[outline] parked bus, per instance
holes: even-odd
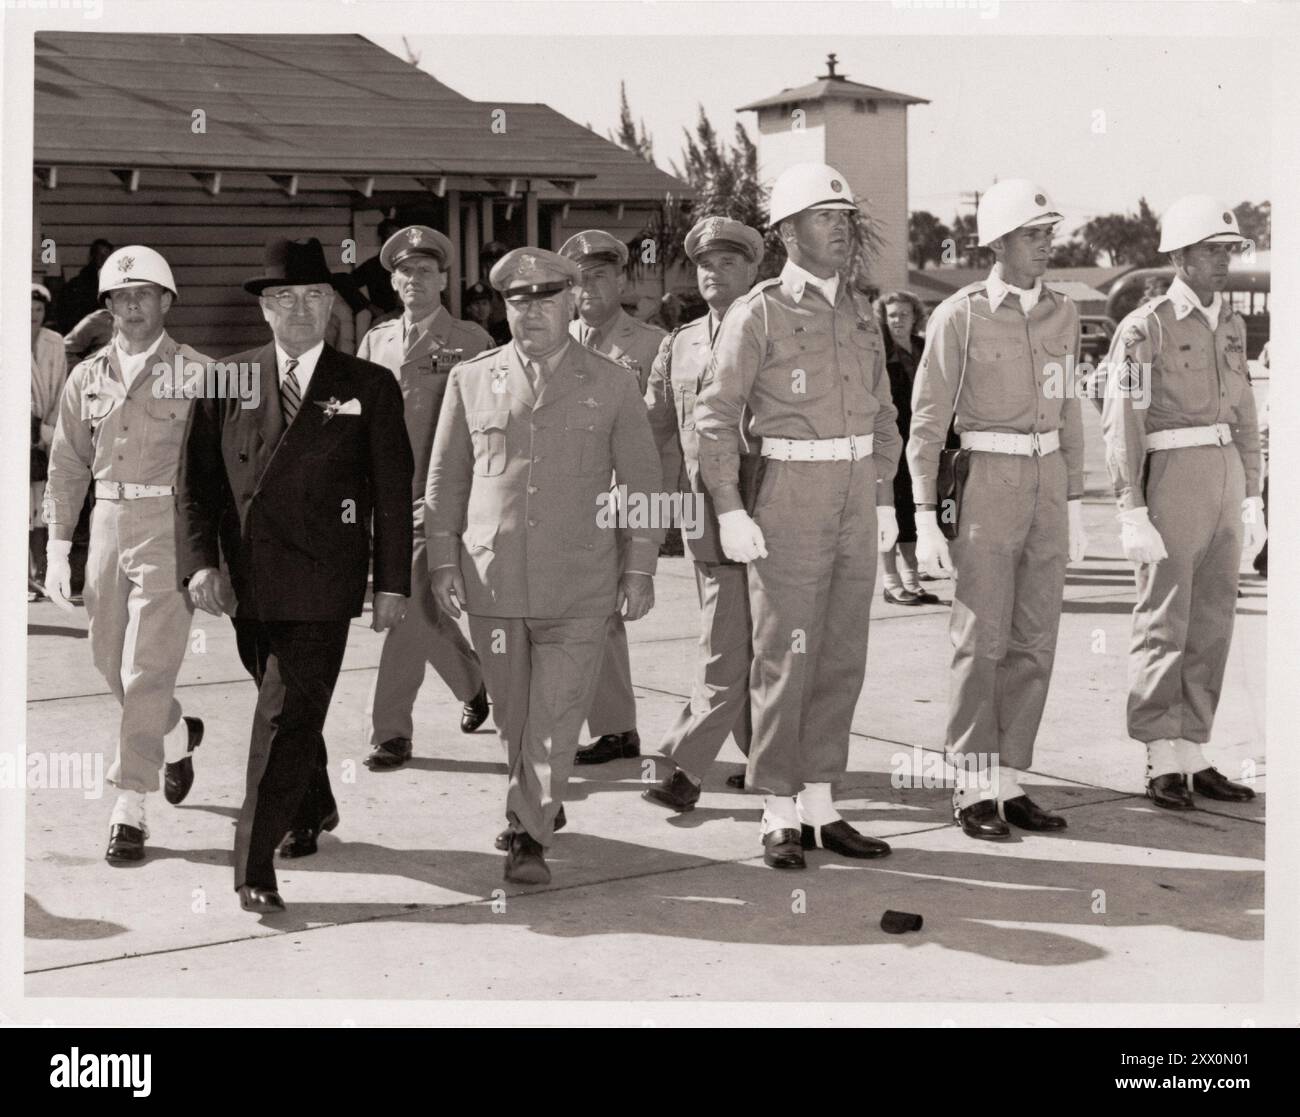
[[[1267,262],[1268,252],[1257,252],[1254,264],[1246,265],[1243,257],[1233,257],[1224,296],[1233,308],[1243,316],[1247,329],[1247,359],[1256,359],[1269,338],[1269,299],[1271,270]],[[1124,275],[1113,284],[1108,295],[1106,313],[1116,324],[1141,303],[1147,282],[1155,276],[1172,282],[1176,270],[1171,266],[1136,269]]]

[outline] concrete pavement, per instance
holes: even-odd
[[[846,818],[895,847],[891,858],[858,864],[815,852],[805,873],[778,873],[762,867],[757,828],[761,802],[723,786],[742,758],[729,742],[696,811],[675,817],[639,799],[652,765],[630,760],[579,771],[551,860],[555,882],[542,890],[505,885],[491,839],[502,824],[506,772],[494,733],[460,734],[457,703],[431,672],[416,708],[416,758],[399,772],[366,771],[364,706],[381,645],[366,616],[357,620],[325,732],[343,821],[315,855],[279,869],[287,914],[261,918],[239,911],[228,867],[255,691],[239,665],[229,622],[198,613],[178,691],[185,710],[207,722],[192,795],[179,809],[151,796],[149,858],[138,867],[111,869],[102,859],[114,789],[27,788],[25,989],[29,997],[362,997],[443,1000],[1246,1002],[1263,997],[1264,582],[1247,575],[1211,758],[1233,779],[1252,774],[1259,799],[1178,816],[1152,809],[1142,795],[1142,752],[1122,732],[1132,577],[1119,555],[1112,506],[1098,495],[1085,509],[1093,539],[1087,562],[1070,572],[1057,664],[1029,791],[1070,820],[1063,837],[1025,835],[1005,844],[970,842],[950,824],[949,792],[941,786],[897,787],[891,777],[911,767],[937,774],[947,690],[947,608],[904,609],[873,600],[867,681],[857,709],[848,775],[839,795]],[[28,754],[74,753],[111,757],[116,708],[90,663],[82,613],[72,618],[45,602],[29,608]],[[688,691],[698,616],[687,562],[663,560],[654,613],[629,628],[643,743],[653,749]],[[920,933],[887,936],[878,924],[887,907],[924,915]]]

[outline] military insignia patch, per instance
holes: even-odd
[[[1123,345],[1125,349],[1130,349],[1138,345],[1145,340],[1145,335],[1138,325],[1130,325],[1123,333],[1121,339]]]
[[[421,230],[417,228],[410,228],[407,234],[408,243],[413,246],[419,245],[423,238],[423,234]]]
[[[1034,201],[1037,206],[1044,206],[1047,204],[1047,200],[1044,194],[1039,193],[1035,195]]]
[[[832,191],[837,193],[842,192],[843,188],[842,183],[837,179],[832,179],[829,184]]]
[[[129,273],[133,268],[135,261],[134,257],[128,256],[119,257],[118,264],[118,268],[121,273]]]

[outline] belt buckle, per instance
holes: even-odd
[[[109,481],[105,483],[110,487],[111,494],[109,499],[115,499],[120,500],[124,499],[124,494],[123,483],[119,481]]]
[[[1215,435],[1217,445],[1222,446],[1226,445],[1225,434],[1225,424],[1215,424]]]
[[[849,459],[856,462],[859,458],[858,446],[855,436],[848,436]]]
[[[1038,432],[1034,431],[1029,433],[1030,445],[1030,450],[1031,456],[1042,456],[1042,451],[1041,440]]]

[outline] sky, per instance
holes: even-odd
[[[1210,192],[1228,204],[1270,197],[1269,51],[1265,39],[1210,36],[865,36],[837,33],[805,36],[509,36],[409,35],[423,68],[470,99],[542,102],[604,134],[617,125],[619,81],[625,81],[634,117],[644,120],[661,167],[680,160],[682,127],[693,127],[700,103],[724,136],[738,119],[756,136],[755,114],[734,112],[742,104],[810,81],[824,72],[826,54],[836,51],[839,72],[857,81],[925,98],[932,103],[909,109],[909,205],[951,221],[962,196],[1002,177],[1028,177],[1045,186],[1066,217],[1065,233],[1097,213],[1134,211],[1142,194],[1158,212],[1184,192]],[[371,36],[393,52],[405,55],[400,35]]]

